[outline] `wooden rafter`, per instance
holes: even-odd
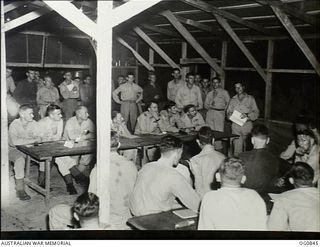
[[[286,29],[292,38],[304,54],[315,70],[320,77],[320,65],[315,56],[311,50],[301,36],[289,18],[279,7],[274,6],[270,5],[275,14],[282,24]]]
[[[163,12],[162,11],[162,15],[166,17],[169,21],[176,29],[188,42],[201,56],[218,74],[222,74],[224,72],[223,71],[220,67],[203,48],[195,39],[189,32],[178,20],[172,13],[172,12],[168,10]]]
[[[179,67],[164,51],[147,35],[138,27],[135,27],[134,30],[151,48],[155,51],[173,68],[177,68]]]
[[[266,75],[262,68],[256,60],[251,53],[240,39],[237,34],[233,31],[230,25],[227,20],[218,15],[215,14],[215,18],[216,18],[218,22],[222,27],[229,35],[243,53],[254,67],[263,79],[265,81],[267,80]]]
[[[176,37],[176,38],[180,38],[181,37],[174,32],[167,29],[163,28],[148,24],[141,24],[141,26],[149,30],[159,33],[169,36]]]
[[[5,5],[4,6],[4,14],[5,14],[19,7],[29,3],[31,1],[14,1]]]
[[[3,28],[5,32],[9,31],[20,26],[25,24],[38,18],[52,11],[52,10],[49,9],[45,7],[44,7],[42,8],[41,8],[19,17],[6,23],[5,23]]]
[[[283,4],[281,1],[277,0],[268,1],[266,0],[257,0],[255,1],[262,5],[270,5],[275,6],[281,9],[286,13],[294,17],[312,25],[319,28],[320,27],[319,22],[319,21],[316,17],[309,15],[302,11],[297,8]]]
[[[150,71],[154,71],[155,69],[133,48],[129,45],[126,41],[119,37],[117,37],[116,40],[122,45],[131,51],[134,56],[144,67]]]
[[[218,9],[218,8],[200,0],[179,0],[181,1],[192,6],[197,8],[203,11],[213,14],[218,15],[226,19],[231,20],[239,24],[265,34],[272,35],[272,32],[271,32],[263,27],[252,22],[243,19],[235,15],[223,10]]]
[[[268,42],[268,46],[267,65],[267,78],[265,90],[265,109],[264,116],[266,120],[270,119],[271,113],[272,92],[272,72],[270,72],[273,66],[274,46],[274,42],[273,40],[269,40]]]

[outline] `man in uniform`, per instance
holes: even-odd
[[[157,79],[155,74],[154,73],[150,73],[148,78],[149,80],[148,84],[143,88],[143,102],[146,104],[150,103],[152,101],[157,102],[157,103],[161,110],[163,103],[162,103],[164,99],[163,95],[162,90],[156,81]]]
[[[202,115],[197,111],[195,106],[193,105],[186,105],[184,109],[185,114],[181,117],[181,124],[179,127],[180,129],[184,129],[188,132],[193,131],[198,131],[201,127],[205,126],[205,122],[203,119]]]
[[[174,80],[169,81],[167,87],[167,97],[169,101],[171,101],[175,102],[176,95],[177,91],[180,86],[185,84],[181,79],[180,69],[176,68],[174,68],[171,75],[172,75],[173,79]]]

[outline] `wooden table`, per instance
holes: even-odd
[[[80,143],[75,143],[74,148],[69,148],[64,146],[65,141],[48,142],[37,145],[23,145],[17,146],[17,149],[27,155],[26,164],[26,170],[25,181],[27,185],[35,190],[45,196],[45,201],[46,205],[49,205],[50,193],[50,163],[57,157],[79,155],[94,153],[96,150],[96,143],[94,140],[90,140]],[[121,147],[118,149],[123,150],[139,148],[147,146],[159,145],[161,138],[166,135],[153,135],[149,134],[147,135],[139,135],[139,137],[131,139],[120,137]],[[46,173],[45,188],[40,187],[39,185],[34,182],[30,181],[30,162],[31,158],[39,162],[45,162],[45,171]],[[237,135],[232,135],[222,132],[215,131],[215,136],[216,140],[221,140],[225,139],[230,141],[230,138],[237,137]],[[187,135],[174,133],[171,134],[179,138],[185,142],[193,140],[196,138],[196,133],[191,134]]]

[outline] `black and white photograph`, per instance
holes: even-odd
[[[18,239],[129,240],[138,239],[287,240],[319,240],[320,226],[320,109],[320,0],[45,0],[1,1],[1,239]],[[310,242],[297,241],[296,245],[319,245],[317,241]]]

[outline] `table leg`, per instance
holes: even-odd
[[[27,155],[26,158],[26,171],[25,178],[29,178],[30,174],[30,167],[31,159],[29,155]]]
[[[45,196],[45,203],[47,207],[49,206],[50,198],[50,172],[51,168],[50,166],[51,160],[46,160],[45,163],[45,170],[46,174],[45,181],[45,191],[46,189]]]

